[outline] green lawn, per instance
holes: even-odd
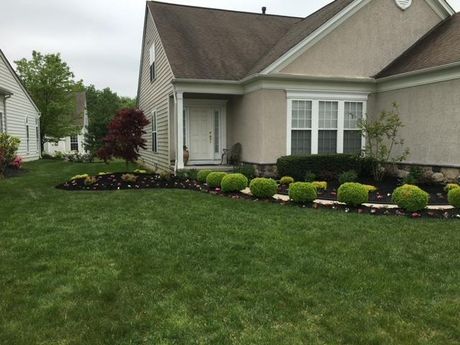
[[[460,340],[460,223],[456,221],[420,220],[350,214],[228,199],[190,191],[156,190],[104,192],[65,192],[52,187],[76,174],[123,170],[123,163],[107,167],[102,164],[87,165],[46,161],[27,164],[28,174],[0,182],[0,345],[33,344],[281,344],[459,344]]]

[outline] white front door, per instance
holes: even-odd
[[[200,107],[197,106],[188,108],[189,128],[189,144],[190,160],[191,162],[198,161],[200,162],[213,161],[215,157],[215,143],[214,113],[213,109],[208,107]]]

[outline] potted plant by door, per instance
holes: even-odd
[[[187,165],[190,155],[190,153],[187,146],[184,145],[183,148],[183,155],[184,165]]]

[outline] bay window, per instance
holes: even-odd
[[[331,154],[340,153],[359,154],[363,146],[363,137],[359,125],[359,121],[364,118],[366,109],[367,96],[360,94],[345,95],[340,93],[330,94],[291,92],[288,95],[288,113],[287,154],[297,155],[308,154]]]

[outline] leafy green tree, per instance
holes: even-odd
[[[60,54],[48,54],[44,55],[36,51],[32,51],[32,60],[22,59],[16,62],[18,75],[25,85],[35,102],[41,113],[40,121],[41,131],[40,130],[42,149],[44,143],[48,141],[56,141],[63,137],[76,133],[78,130],[73,123],[72,119],[75,112],[75,100],[72,94],[83,89],[83,85],[81,81],[75,81],[74,76],[66,62],[62,60]]]
[[[120,97],[108,87],[102,90],[96,89],[94,85],[89,85],[86,89],[87,108],[89,121],[87,132],[85,136],[85,149],[89,152],[92,157],[95,157],[97,152],[104,144],[102,139],[108,134],[108,126],[119,110],[124,109],[131,109],[136,107],[136,100],[128,97]]]
[[[408,148],[404,148],[404,140],[399,137],[399,130],[404,126],[400,118],[399,108],[398,104],[394,103],[391,111],[382,111],[379,116],[375,121],[368,119],[360,121],[359,125],[366,140],[366,145],[365,152],[366,156],[373,159],[376,163],[373,168],[373,175],[376,181],[380,181],[384,177],[385,171],[385,164],[391,163],[393,164],[404,161],[408,157],[410,153]],[[394,150],[397,146],[401,147],[400,154],[394,154]]]

